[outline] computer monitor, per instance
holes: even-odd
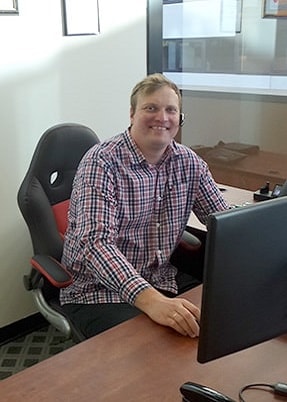
[[[287,196],[272,200],[213,214],[209,217],[206,244],[199,342],[197,358],[199,362],[204,363],[249,347],[280,335],[287,332]]]

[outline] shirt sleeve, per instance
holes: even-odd
[[[206,162],[199,158],[200,167],[201,175],[200,173],[199,185],[195,202],[194,201],[193,211],[202,224],[206,224],[208,215],[215,212],[222,211],[231,208],[228,204],[224,199],[220,190],[214,180],[208,166]]]
[[[116,174],[113,170],[112,165],[100,159],[99,157],[95,158],[90,157],[85,159],[81,164],[76,177],[71,202],[71,226],[73,226],[73,236],[76,236],[78,246],[84,259],[84,265],[91,280],[96,282],[115,292],[125,301],[133,305],[137,296],[142,290],[152,287],[134,268],[127,259],[121,252],[117,246],[118,227],[117,226],[117,203]]]

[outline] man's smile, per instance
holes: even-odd
[[[159,126],[154,126],[150,127],[154,130],[164,131],[169,129],[167,127]]]

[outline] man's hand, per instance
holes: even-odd
[[[141,292],[137,297],[135,302],[135,306],[145,313],[154,321],[161,325],[168,326],[172,328],[181,334],[186,336],[195,337],[199,335],[199,327],[198,323],[200,319],[200,311],[197,307],[187,300],[182,298],[169,298],[164,296],[159,292],[151,287]]]

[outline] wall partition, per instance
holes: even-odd
[[[181,141],[196,150],[203,158],[207,160],[215,178],[219,182],[254,190],[264,185],[266,181],[270,182],[270,189],[278,183],[283,183],[287,177],[287,125],[286,121],[287,107],[287,25],[286,12],[276,0],[191,0],[148,0],[148,72],[161,71],[178,84],[182,91],[183,107],[187,118],[181,134]]]

